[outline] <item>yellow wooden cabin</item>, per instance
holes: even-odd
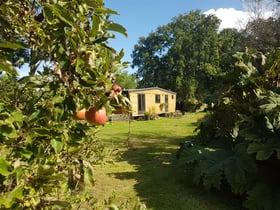
[[[132,114],[131,112],[132,117],[135,117],[144,116],[144,113],[148,112],[152,114],[161,115],[167,113],[174,113],[176,109],[176,93],[162,88],[156,87],[149,87],[151,88],[130,89],[123,91],[124,95],[126,95],[130,100],[132,108]]]

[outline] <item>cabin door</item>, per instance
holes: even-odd
[[[146,108],[145,105],[145,94],[138,94],[138,114],[144,114]]]
[[[168,95],[165,95],[165,112],[168,113],[169,111],[168,106],[169,104],[168,99]]]

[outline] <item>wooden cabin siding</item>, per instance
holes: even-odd
[[[127,89],[130,100],[132,107],[132,116],[143,116],[145,112],[149,111],[153,111],[157,114],[159,114],[170,113],[175,112],[176,100],[176,93],[174,92],[163,89],[162,88],[154,87],[155,88],[151,88],[133,89],[128,90]],[[145,103],[140,104],[139,100],[143,100],[144,98],[145,102]],[[168,100],[167,107],[165,107],[165,104]],[[139,111],[139,108],[143,108],[143,109]]]

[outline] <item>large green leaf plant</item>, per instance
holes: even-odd
[[[0,3],[0,56],[1,93],[0,104],[0,209],[75,209],[84,208],[93,209],[94,203],[90,190],[94,183],[94,172],[92,164],[97,162],[102,158],[104,148],[95,139],[96,127],[85,122],[74,121],[72,117],[77,110],[84,108],[105,106],[109,114],[111,102],[117,102],[124,106],[129,106],[128,100],[120,94],[112,94],[111,88],[115,81],[115,75],[121,70],[126,67],[126,63],[121,62],[123,51],[117,52],[109,46],[108,40],[114,37],[115,32],[127,35],[126,30],[120,25],[110,20],[110,16],[118,12],[105,8],[102,0],[57,0],[17,1],[9,0]],[[19,77],[16,68],[24,63],[29,65],[29,76]]]
[[[230,188],[233,193],[244,196],[244,207],[254,210],[256,209],[273,210],[279,209],[280,203],[280,180],[278,174],[280,167],[280,99],[279,89],[277,81],[279,74],[279,51],[274,58],[273,64],[266,64],[266,57],[260,53],[254,54],[247,51],[233,55],[236,59],[235,70],[229,73],[224,80],[229,87],[220,98],[216,104],[209,108],[209,112],[197,128],[198,134],[195,139],[185,143],[180,155],[182,163],[192,165],[194,170],[194,182],[203,185],[208,189],[214,188],[221,189]]]

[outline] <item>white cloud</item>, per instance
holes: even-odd
[[[220,30],[226,28],[234,28],[239,29],[244,28],[250,17],[248,12],[246,12],[234,9],[235,8],[220,8],[216,10],[212,9],[211,9],[203,13],[207,15],[213,14],[217,16],[221,21],[220,28]]]
[[[217,16],[221,21],[220,27],[219,29],[221,30],[225,28],[235,28],[239,30],[245,27],[247,23],[254,15],[253,13],[243,11],[234,9],[235,8],[220,8],[216,10],[212,9],[211,9],[203,13],[207,15],[213,14]],[[273,16],[275,12],[271,11],[265,11],[263,14],[263,18],[268,18]]]

